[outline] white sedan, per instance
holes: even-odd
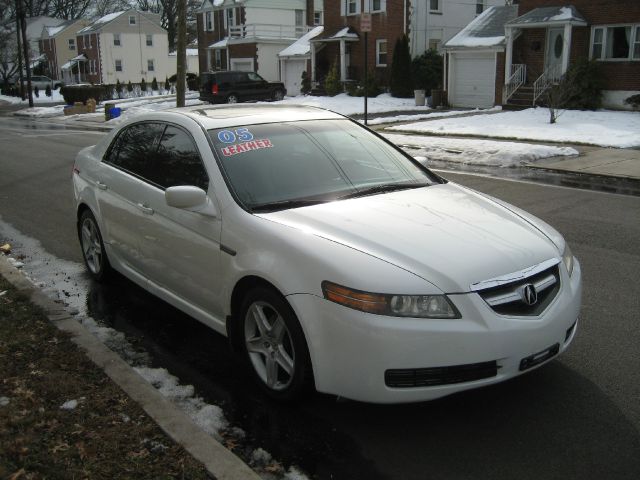
[[[250,105],[184,108],[136,116],[76,156],[73,178],[79,237],[88,271],[99,282],[115,270],[227,337],[242,354],[259,384],[275,399],[295,399],[310,388],[356,400],[383,403],[422,401],[502,381],[536,368],[564,351],[575,337],[581,300],[581,268],[562,236],[548,224],[511,205],[440,178],[380,136],[338,114],[310,107]]]

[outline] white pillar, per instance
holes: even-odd
[[[346,81],[346,45],[344,39],[340,40],[340,79],[342,82]]]
[[[570,51],[571,42],[572,28],[571,24],[566,23],[564,27],[563,43],[562,62],[562,69],[561,74],[565,74],[567,71],[569,63]]]
[[[509,27],[505,27],[506,46],[505,57],[505,77],[504,84],[507,85],[508,81],[511,76],[512,63],[513,45],[513,30]]]
[[[316,55],[315,42],[310,42],[310,50],[311,58],[310,56],[311,68],[311,79],[312,85],[316,86],[315,85],[316,79]]]

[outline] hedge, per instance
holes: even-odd
[[[99,102],[105,100],[111,99],[113,85],[71,85],[62,87],[60,91],[66,103],[71,105],[77,102],[82,102],[84,105],[88,99],[92,98]]]

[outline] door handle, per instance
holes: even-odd
[[[96,184],[99,189],[103,190],[107,190],[108,188],[109,187],[105,184],[99,181],[96,181]]]
[[[137,206],[142,212],[146,214],[151,215],[154,213],[154,210],[146,205],[142,203],[138,203]]]

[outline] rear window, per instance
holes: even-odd
[[[324,120],[289,123],[254,125],[224,129],[210,130],[209,134],[231,187],[242,204],[249,209],[279,202],[306,199],[322,202],[377,185],[402,184],[430,184],[437,181],[430,172],[408,158],[405,154],[358,125],[346,120]]]

